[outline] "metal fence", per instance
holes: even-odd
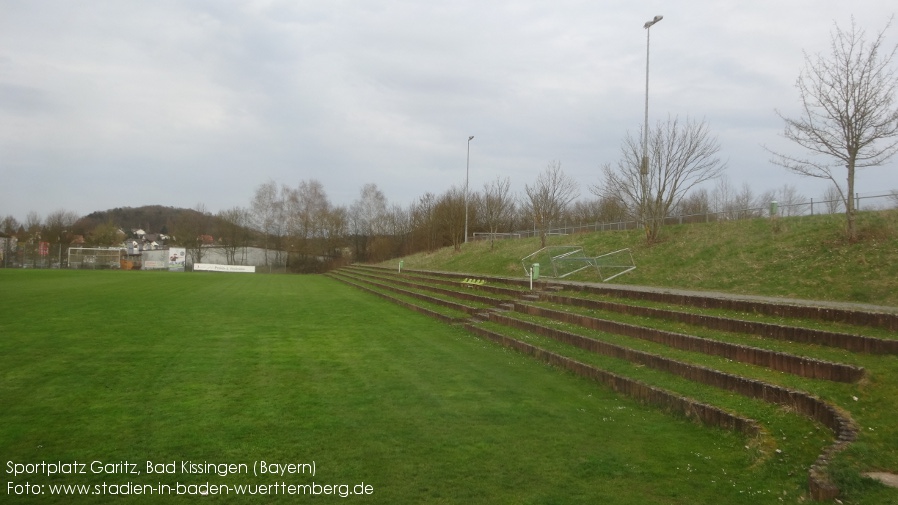
[[[743,209],[735,209],[669,216],[664,221],[665,225],[725,221],[769,217],[774,214],[781,217],[844,213],[844,203],[840,200],[820,200],[810,199],[809,201],[791,204],[771,201],[768,206]],[[624,220],[622,221],[569,224],[553,227],[548,230],[548,235],[565,235],[579,233],[601,231],[619,231],[639,228],[637,220]],[[865,210],[881,210],[898,207],[898,190],[887,193],[865,195],[855,194],[855,207],[858,211]],[[521,230],[510,233],[495,234],[483,233],[473,233],[473,240],[487,240],[492,234],[494,239],[513,238],[526,238],[540,235],[536,228],[529,230]]]

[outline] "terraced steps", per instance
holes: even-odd
[[[825,468],[831,456],[855,439],[858,427],[847,412],[811,392],[770,382],[767,374],[752,371],[756,366],[798,377],[814,391],[813,380],[848,385],[864,379],[865,369],[856,365],[812,357],[821,344],[855,352],[895,353],[894,340],[758,321],[746,321],[726,315],[709,316],[689,309],[707,302],[674,295],[684,310],[645,307],[627,303],[628,297],[612,301],[594,300],[595,290],[582,285],[570,285],[540,281],[529,291],[529,280],[473,276],[486,282],[481,286],[463,287],[460,281],[473,278],[470,274],[406,271],[400,273],[384,268],[355,266],[339,270],[335,278],[400,299],[445,306],[475,317],[461,323],[475,334],[602,383],[635,398],[710,424],[739,431],[750,436],[765,436],[764,425],[730,408],[703,402],[652,383],[605,370],[601,366],[573,358],[576,349],[620,359],[702,385],[782,407],[811,419],[832,432],[832,442],[809,469],[809,491],[816,500],[834,498],[839,492],[829,480]],[[715,332],[714,339],[579,313],[593,310],[624,314],[660,322],[667,321]],[[755,339],[785,339],[798,353],[776,351],[729,341],[748,337]],[[631,344],[613,344],[607,341],[613,333],[627,339],[651,342],[660,352],[639,351]],[[707,356],[748,364],[731,373],[716,369],[711,360],[700,357]],[[527,341],[529,332],[559,341],[551,350]],[[888,317],[860,317],[855,309],[852,324],[867,320],[877,329],[888,323]],[[766,301],[759,301],[759,308],[749,310],[756,314],[776,313]],[[826,321],[833,313],[808,310],[805,314],[820,315]],[[576,333],[558,328],[566,323],[581,328]],[[669,358],[663,348],[679,358]],[[448,321],[459,324],[459,317]]]
[[[582,298],[554,293],[543,293],[539,299],[559,304],[610,311],[626,314],[680,322],[712,329],[736,333],[756,335],[767,338],[835,347],[855,352],[887,354],[898,354],[898,340],[890,340],[846,333],[827,331],[780,324],[769,323],[680,311],[661,309],[621,303]]]
[[[675,348],[724,357],[728,359],[765,367],[805,377],[843,382],[855,382],[864,377],[864,369],[857,366],[805,357],[753,347],[689,335],[628,324],[516,302],[514,311],[578,325],[593,330],[623,335],[659,343]]]

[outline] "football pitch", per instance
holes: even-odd
[[[0,501],[7,503],[232,503],[596,503],[611,504],[778,503],[801,492],[804,475],[784,480],[777,465],[758,464],[743,435],[701,426],[616,395],[610,390],[323,276],[0,270],[0,449],[5,477]],[[778,489],[762,489],[764,481],[777,481]]]

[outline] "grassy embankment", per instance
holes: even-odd
[[[843,238],[844,215],[834,215],[722,222],[667,226],[659,243],[646,245],[642,231],[611,231],[549,237],[549,246],[579,245],[591,256],[626,248],[632,251],[637,269],[611,281],[616,283],[676,288],[720,291],[732,293],[855,302],[898,307],[898,211],[864,212],[857,215],[861,241],[850,245]],[[463,244],[460,253],[447,248],[430,253],[421,253],[403,258],[405,268],[442,270],[524,277],[522,258],[539,249],[538,238],[497,240],[492,251],[488,241]],[[582,280],[597,280],[595,274],[585,273],[571,278]]]

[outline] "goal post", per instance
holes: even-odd
[[[68,250],[68,267],[72,269],[117,269],[121,268],[121,258],[122,250],[119,248],[96,248],[70,247]]]
[[[636,268],[631,252],[629,248],[611,252],[596,256],[588,256],[580,246],[550,246],[538,250],[522,259],[521,263],[526,275],[532,263],[538,263],[550,268],[542,271],[544,276],[562,279],[588,269],[594,270],[596,274],[603,282],[607,282]]]

